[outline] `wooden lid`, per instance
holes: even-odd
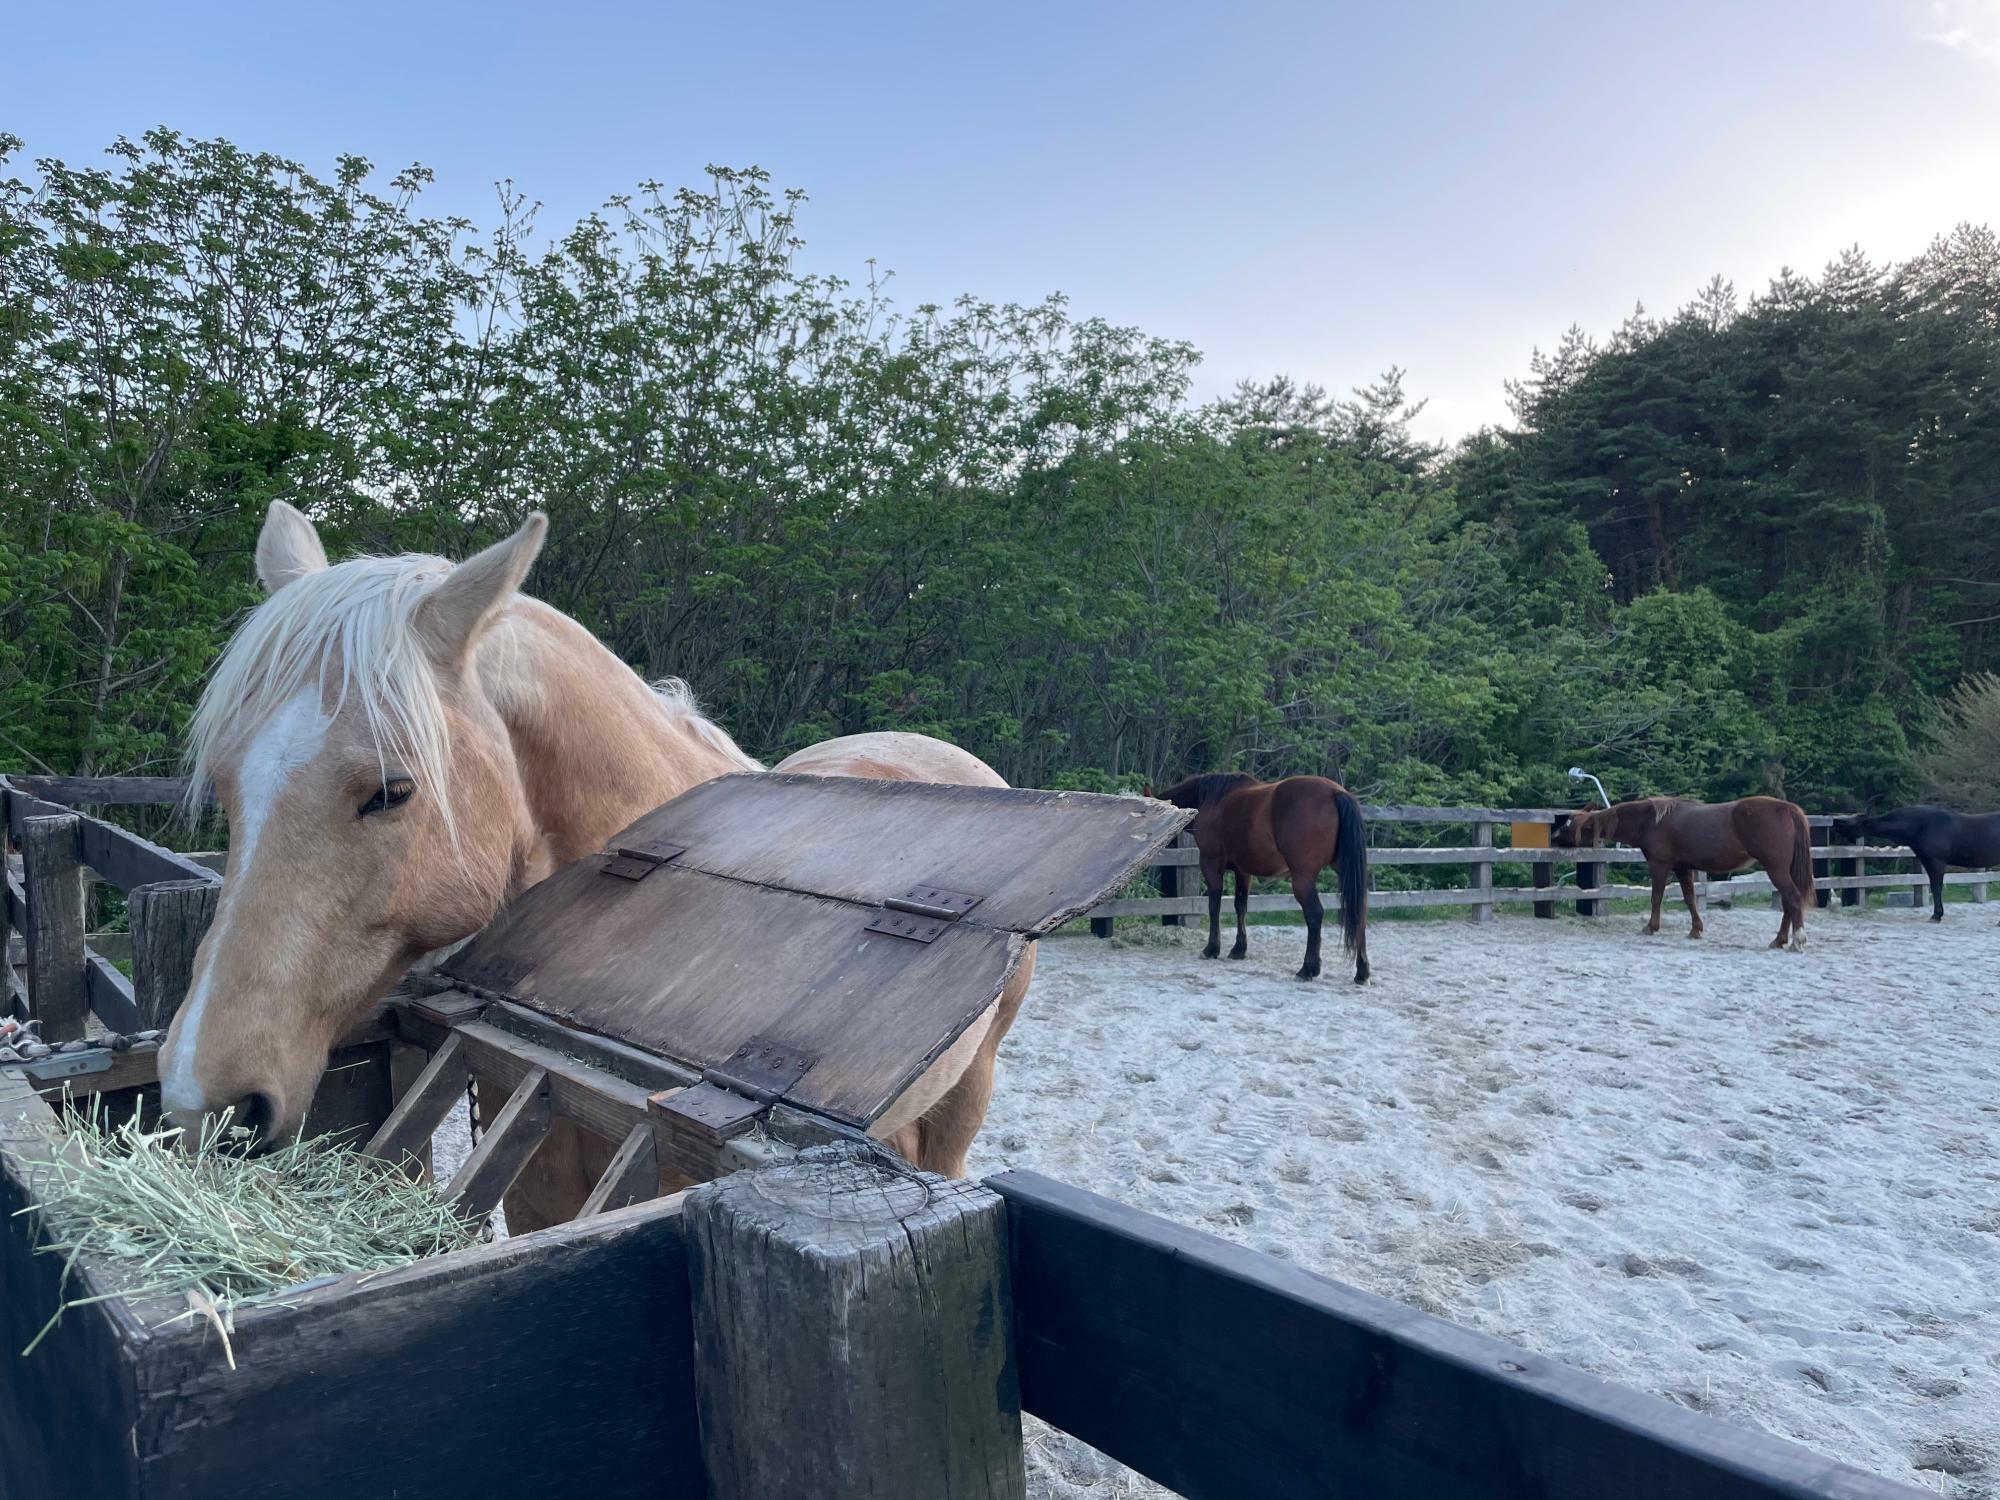
[[[584,857],[532,888],[441,969],[451,979],[507,997],[566,1023],[701,1068],[727,1069],[739,1053],[763,1047],[809,1061],[802,1074],[771,1081],[771,1096],[865,1128],[997,998],[1030,942],[1116,891],[1188,822],[1189,813],[1156,801],[1088,794],[766,773],[727,776],[701,785],[635,821],[601,854]]]

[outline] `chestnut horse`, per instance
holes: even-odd
[[[514,894],[604,843],[641,814],[712,777],[762,768],[697,709],[683,684],[652,689],[569,616],[516,592],[542,545],[547,521],[536,513],[514,535],[456,566],[429,556],[354,558],[331,568],[311,522],[283,502],[271,505],[256,550],[257,574],[269,594],[224,649],[190,731],[191,792],[212,783],[232,831],[217,915],[196,956],[189,997],[172,1022],[159,1056],[163,1106],[178,1124],[228,1109],[266,1144],[298,1134],[331,1048],[419,958],[475,934]],[[966,1150],[987,1111],[997,1047],[1019,1008],[1033,970],[1030,951],[993,1005],[885,1113],[874,1132],[920,1167],[962,1177]],[[923,735],[889,733],[849,736],[801,750],[777,770],[982,785],[1005,783],[970,753]],[[614,1147],[560,1122],[507,1198],[510,1227],[518,1231],[571,1217]]]
[[[1225,872],[1234,870],[1237,937],[1229,956],[1239,960],[1247,954],[1246,917],[1250,877],[1288,876],[1308,927],[1307,952],[1297,978],[1312,979],[1320,974],[1323,907],[1317,887],[1319,872],[1332,863],[1340,887],[1343,947],[1355,960],[1355,983],[1365,982],[1371,974],[1366,949],[1368,875],[1365,826],[1359,802],[1336,781],[1306,775],[1268,784],[1243,772],[1194,775],[1155,795],[1149,786],[1144,793],[1198,812],[1187,831],[1196,839],[1208,899],[1210,935],[1202,957],[1218,957],[1220,908]]]
[[[1793,803],[1763,795],[1720,804],[1661,797],[1623,802],[1608,808],[1558,815],[1551,832],[1551,844],[1560,848],[1601,847],[1606,841],[1631,845],[1645,854],[1652,881],[1652,915],[1641,931],[1652,935],[1660,930],[1662,901],[1669,877],[1678,875],[1691,921],[1690,938],[1701,938],[1704,929],[1693,885],[1696,871],[1723,876],[1757,863],[1763,866],[1781,900],[1784,914],[1772,948],[1803,951],[1805,904],[1814,888],[1810,830],[1803,810]]]
[[[1933,806],[1910,806],[1880,815],[1835,819],[1830,833],[1835,844],[1882,843],[1908,845],[1925,871],[1933,894],[1933,922],[1944,921],[1944,889],[1947,866],[1976,870],[2000,866],[2000,813],[1964,814]]]

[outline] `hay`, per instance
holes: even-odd
[[[190,1315],[209,1319],[227,1340],[235,1308],[309,1283],[350,1273],[386,1270],[465,1246],[477,1239],[477,1226],[464,1224],[434,1188],[348,1146],[321,1139],[300,1141],[260,1156],[240,1150],[241,1131],[211,1123],[190,1151],[177,1128],[145,1129],[134,1119],[112,1128],[96,1117],[75,1116],[49,1169],[36,1182],[38,1202],[18,1212],[36,1215],[48,1236],[42,1251],[67,1256],[65,1279],[80,1257],[120,1268],[121,1296],[186,1296]],[[30,1353],[67,1310],[96,1298],[65,1300],[23,1353]]]

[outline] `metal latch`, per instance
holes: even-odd
[[[686,846],[664,841],[651,841],[643,843],[618,846],[603,868],[603,873],[634,882],[642,880],[655,869],[686,852]]]
[[[883,910],[865,925],[866,931],[891,935],[926,944],[934,941],[952,924],[983,899],[980,895],[956,891],[933,885],[921,885],[883,901]]]

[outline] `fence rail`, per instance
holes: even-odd
[[[1560,900],[1586,916],[1603,915],[1610,899],[1650,897],[1650,885],[1613,884],[1610,873],[1617,867],[1645,866],[1645,856],[1635,849],[1612,847],[1583,850],[1513,846],[1494,842],[1498,829],[1550,824],[1564,810],[1417,807],[1380,805],[1363,807],[1371,832],[1401,825],[1457,824],[1471,829],[1472,843],[1447,846],[1370,845],[1370,868],[1461,866],[1468,872],[1464,885],[1405,890],[1370,890],[1370,910],[1469,907],[1475,920],[1490,920],[1499,905],[1533,903],[1537,917],[1552,917]],[[1867,862],[1915,864],[1914,852],[1904,846],[1814,844],[1816,904],[1828,907],[1837,892],[1841,906],[1866,906],[1870,891],[1912,890],[1919,906],[1928,900],[1929,882],[1920,867],[1907,872],[1866,873]],[[1118,918],[1149,918],[1180,926],[1208,911],[1198,872],[1201,857],[1186,834],[1149,866],[1160,895],[1121,898],[1098,905],[1089,916],[1094,935],[1110,936]],[[1702,903],[1775,892],[1769,877],[1760,872],[1723,879],[1698,878],[1696,898]],[[1987,901],[1992,876],[1983,872],[1956,872],[1946,875],[1947,886],[1970,888],[1973,901]],[[1255,893],[1248,899],[1249,912],[1295,912],[1298,904],[1289,893]],[[1517,865],[1531,870],[1532,885],[1516,886],[1496,882],[1495,871]],[[1823,838],[1835,818],[1808,816],[1816,838]],[[1559,869],[1574,869],[1575,887],[1561,891]],[[1665,898],[1676,905],[1684,900],[1675,882]],[[1328,908],[1338,910],[1338,895],[1329,891]]]
[[[178,784],[151,780],[122,799],[103,779],[0,778],[0,820],[17,852],[5,858],[5,951],[0,953],[0,1014],[34,1019],[41,1044],[55,1046],[84,1039],[93,1016],[108,1031],[124,1034],[163,1024],[179,1001],[187,979],[171,956],[192,952],[208,922],[190,917],[197,908],[211,915],[217,873],[195,857],[179,854],[46,795],[53,792],[84,795],[105,804],[175,801]],[[127,896],[132,932],[113,936],[88,932],[92,881],[116,888]],[[119,963],[134,963],[130,978]]]

